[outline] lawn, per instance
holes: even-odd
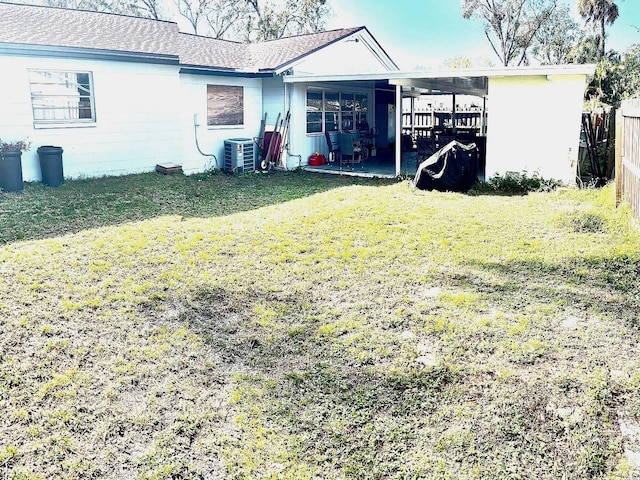
[[[640,453],[640,237],[626,208],[614,209],[612,190],[561,189],[518,196],[453,194],[413,190],[408,182],[278,172],[270,174],[171,176],[152,174],[67,182],[56,189],[29,184],[22,193],[0,193],[0,476],[9,479],[92,478],[121,479],[534,479],[637,478]]]

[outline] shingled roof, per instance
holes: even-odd
[[[38,6],[6,3],[0,2],[0,42],[44,46],[70,47],[112,51],[175,55],[172,47],[174,38],[178,33],[178,26],[174,23],[112,14]]]
[[[100,52],[114,52],[135,55],[160,55],[174,58],[183,66],[227,71],[248,72],[275,72],[303,57],[365,28],[361,27],[308,34],[255,44],[244,44],[180,32],[175,22],[153,20],[122,15],[79,10],[9,3],[0,1],[0,45],[35,46],[45,48],[69,48]]]
[[[174,43],[174,51],[179,56],[180,62],[183,66],[206,67],[210,67],[242,71],[250,71],[251,62],[246,44],[216,39],[208,37],[189,34],[180,32],[176,37]]]

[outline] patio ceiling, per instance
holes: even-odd
[[[412,89],[417,89],[420,93],[429,94],[463,94],[483,97],[488,94],[488,77],[439,77],[437,78],[391,78],[388,82],[392,85],[398,85],[402,86],[404,91],[408,87]]]

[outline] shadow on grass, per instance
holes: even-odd
[[[375,471],[380,478],[402,469],[403,457],[414,446],[416,426],[413,421],[436,410],[460,378],[445,365],[430,368],[410,367],[385,371],[367,363],[358,362],[354,355],[340,348],[339,336],[321,335],[316,317],[322,314],[323,307],[289,293],[268,291],[256,287],[245,289],[208,288],[194,293],[190,299],[176,299],[172,307],[174,320],[187,323],[192,331],[202,339],[213,363],[217,383],[228,392],[229,423],[218,427],[228,433],[222,445],[230,470],[225,478],[258,478],[275,465],[280,465],[291,478],[307,478],[302,472],[303,468],[317,469],[325,474],[315,478],[342,478],[346,471],[352,478],[363,478]],[[355,342],[351,347],[365,349],[370,346]]]
[[[227,391],[227,423],[218,427],[227,434],[219,443],[227,467],[226,478],[256,478],[265,473],[278,473],[284,478],[427,478],[434,468],[455,477],[469,467],[489,478],[504,478],[515,473],[532,478],[551,478],[548,473],[572,472],[582,479],[605,470],[616,454],[602,438],[585,431],[567,430],[548,414],[549,394],[547,387],[514,378],[506,387],[490,377],[473,374],[458,366],[451,368],[446,362],[427,367],[416,363],[384,368],[383,357],[371,362],[359,362],[357,353],[373,347],[358,335],[345,342],[341,336],[321,335],[317,319],[322,317],[323,307],[290,294],[251,288],[244,290],[209,288],[193,293],[191,299],[178,299],[173,319],[186,322],[211,352],[216,383]],[[588,458],[581,458],[579,446],[587,445],[594,453]],[[554,458],[564,458],[562,466],[555,463]]]
[[[228,175],[218,172],[213,174],[183,175],[162,175],[154,173],[68,181],[56,188],[48,188],[41,184],[27,184],[23,192],[11,193],[0,193],[0,245],[19,240],[48,238],[92,228],[114,225],[168,215],[176,215],[184,217],[205,217],[223,216],[286,202],[329,190],[355,184],[373,186],[390,184],[394,180],[372,179],[316,174],[305,172],[273,172],[265,174]]]
[[[556,264],[536,260],[526,261],[487,262],[473,261],[465,264],[473,270],[485,271],[493,275],[488,277],[471,273],[461,273],[454,281],[462,285],[471,286],[480,293],[500,297],[499,302],[507,305],[515,310],[537,303],[541,305],[555,303],[581,311],[609,315],[623,321],[629,326],[640,327],[640,259],[624,255],[614,257],[575,257]]]

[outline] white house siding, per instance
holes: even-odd
[[[285,94],[285,89],[281,75],[276,77],[267,77],[262,80],[262,115],[267,114],[267,122],[270,126],[274,124],[279,113],[284,118],[289,107],[287,98]]]
[[[180,152],[181,138],[176,114],[180,91],[177,66],[95,60],[2,56],[0,60],[0,71],[4,72],[0,93],[0,135],[5,141],[27,138],[32,142],[32,149],[22,155],[23,176],[26,181],[36,181],[42,179],[36,149],[42,145],[54,145],[63,147],[63,162],[65,177],[72,178],[76,177],[125,174],[152,170],[157,163],[176,160],[176,152]],[[96,122],[85,126],[59,124],[56,128],[34,127],[28,69],[92,72],[94,93]]]
[[[306,86],[298,84],[286,84],[286,94],[291,115],[291,119],[290,130],[288,135],[289,147],[289,155],[286,155],[286,165],[289,169],[298,167],[307,164],[310,153],[307,143],[306,124]]]
[[[259,134],[261,115],[263,106],[262,93],[262,80],[258,78],[243,78],[230,76],[197,75],[191,74],[180,74],[180,79],[182,92],[180,102],[178,121],[181,127],[181,135],[183,144],[181,160],[185,173],[195,173],[211,168],[224,168],[224,140],[234,138],[247,138],[252,139]],[[243,86],[244,122],[242,126],[229,127],[225,126],[207,127],[207,88],[209,84],[220,85]],[[193,119],[194,113],[198,115],[200,125],[197,129],[198,142],[203,153],[215,155],[217,162],[211,157],[203,156],[198,152],[195,141],[194,123]]]
[[[547,179],[553,178],[572,185],[575,181],[585,75],[541,75],[537,76],[489,77],[490,123],[487,140],[486,177],[490,178],[496,174],[503,175],[507,172],[526,172],[530,175],[536,173]]]

